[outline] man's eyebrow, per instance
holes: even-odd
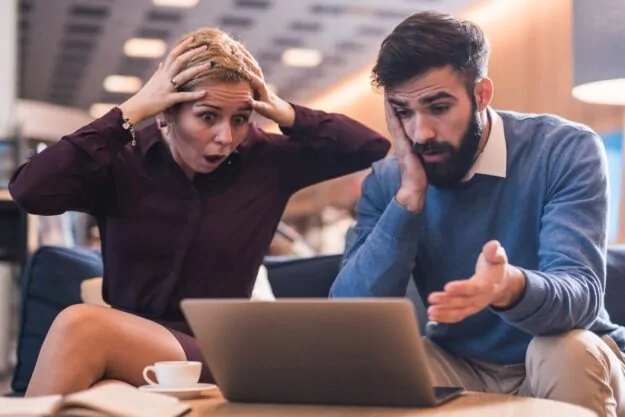
[[[398,107],[406,108],[409,107],[407,102],[403,100],[399,99],[396,98],[388,97],[388,102],[392,105]]]
[[[419,103],[423,105],[427,105],[441,99],[450,99],[454,101],[457,101],[456,97],[449,93],[445,92],[439,92],[428,96],[426,96],[419,99]]]

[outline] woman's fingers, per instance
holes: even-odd
[[[163,64],[163,68],[168,68],[177,57],[182,54],[193,41],[193,37],[189,37],[183,41],[173,49],[171,50]]]
[[[255,74],[250,70],[247,70],[246,73],[250,79],[251,84],[253,89],[258,93],[259,97],[258,97],[260,101],[266,101],[268,94],[266,85],[263,79],[259,76]]]
[[[173,93],[171,96],[172,101],[170,106],[178,103],[192,101],[200,99],[206,94],[206,90],[197,90],[199,91],[183,92]]]
[[[262,70],[259,64],[247,50],[243,49],[244,56],[244,60],[246,64],[251,71],[257,75],[262,78],[264,78]]]
[[[187,69],[183,71],[174,77],[177,85],[180,86],[185,84],[200,74],[210,69],[213,63],[209,62],[204,64],[195,66]]]
[[[203,44],[202,46],[192,49],[178,56],[170,65],[167,69],[168,72],[172,78],[177,76],[184,64],[188,62],[192,58],[196,55],[206,50],[207,46]],[[177,83],[180,85],[183,83],[179,82]]]

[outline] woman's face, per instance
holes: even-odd
[[[206,96],[196,101],[182,103],[177,109],[165,113],[168,123],[167,137],[174,159],[191,178],[196,173],[209,173],[216,169],[245,139],[249,128],[249,122],[252,112],[250,101],[254,96],[249,82],[244,81],[230,83],[207,79],[194,86],[193,90],[206,90]]]

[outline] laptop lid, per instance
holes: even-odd
[[[338,300],[314,299],[281,300],[274,302],[255,302],[247,300],[218,300],[188,299],[181,302],[182,310],[197,339],[205,359],[224,397],[232,402],[242,402],[400,406],[423,406],[437,404],[412,304],[406,299],[360,299]]]

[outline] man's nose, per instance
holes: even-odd
[[[429,117],[420,115],[416,115],[410,127],[411,127],[409,135],[413,142],[416,143],[423,144],[433,139],[435,135],[432,122]]]

